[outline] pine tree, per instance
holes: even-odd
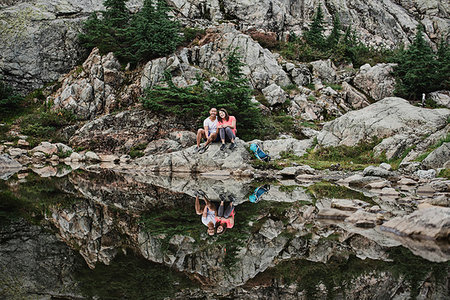
[[[338,44],[340,40],[341,36],[341,28],[340,19],[338,14],[335,14],[333,20],[333,27],[332,31],[328,37],[327,38],[327,45],[329,49],[331,49],[335,48]]]
[[[407,50],[400,54],[398,60],[398,65],[395,69],[394,75],[396,76],[397,82],[395,93],[400,96],[410,99],[420,99],[422,93],[427,93],[435,90],[439,88],[440,83],[437,82],[439,65],[431,48],[426,42],[423,37],[423,28],[419,24],[413,43],[409,46]]]
[[[145,0],[143,7],[135,16],[132,21],[129,36],[132,42],[132,46],[130,51],[136,58],[136,60],[148,60],[174,52],[177,46],[182,40],[179,34],[179,23],[171,19],[168,14],[170,9],[164,0]]]
[[[324,49],[325,46],[324,29],[323,25],[324,21],[324,16],[321,7],[320,3],[319,6],[313,19],[313,21],[310,28],[306,33],[305,31],[304,37],[306,41],[309,45],[313,46],[319,49]]]
[[[101,12],[103,18],[98,18],[97,14],[93,13],[84,24],[84,33],[79,35],[80,42],[85,48],[90,49],[98,47],[101,53],[104,54],[110,52],[114,52],[120,60],[126,60],[126,58],[121,55],[120,51],[129,47],[129,44],[126,35],[126,31],[128,27],[130,18],[130,14],[125,4],[129,0],[104,0],[105,11]]]
[[[251,99],[252,90],[249,86],[248,81],[242,72],[242,67],[245,65],[241,62],[241,58],[236,49],[233,49],[229,54],[227,58],[228,76],[228,80],[218,81],[212,85],[212,90],[209,97],[214,105],[219,108],[221,107],[226,108],[229,113],[234,115],[237,119],[239,136],[244,139],[254,138],[260,121],[260,112],[252,102]]]
[[[437,62],[438,68],[437,77],[436,81],[440,83],[439,89],[449,90],[450,88],[450,48],[448,44],[442,36],[438,47],[437,56]]]

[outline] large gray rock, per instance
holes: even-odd
[[[366,65],[361,66],[359,71],[353,80],[356,87],[368,95],[374,100],[377,101],[392,96],[395,88],[395,80],[392,74],[395,64],[378,64],[372,67],[368,64],[364,64]]]
[[[450,142],[448,142],[443,144],[438,148],[433,151],[422,161],[422,165],[426,168],[435,168],[433,169],[442,168],[450,159]]]
[[[287,153],[291,153],[298,156],[301,156],[305,154],[307,149],[311,148],[313,144],[313,139],[302,140],[298,140],[294,138],[286,138],[288,139],[267,140],[262,142],[255,140],[248,143],[256,142],[260,143],[265,151],[273,158],[271,159],[277,159],[281,157],[280,154],[283,152]]]
[[[401,235],[413,236],[437,239],[448,240],[450,236],[450,208],[444,207],[429,207],[427,208],[421,209],[409,215],[402,217],[397,217],[383,224],[382,229],[388,231]]]
[[[132,148],[139,145],[146,145],[150,142],[168,136],[175,131],[183,133],[173,135],[171,139],[176,141],[178,138],[178,144],[189,145],[193,142],[193,136],[185,133],[185,131],[178,131],[181,129],[188,129],[187,125],[180,124],[178,120],[173,118],[167,118],[163,119],[145,110],[131,110],[121,112],[117,114],[111,114],[105,115],[87,123],[83,127],[76,131],[70,140],[71,145],[76,146],[81,146],[93,151],[100,152],[118,152],[122,153],[127,152]]]
[[[447,125],[447,120],[450,115],[450,109],[437,109],[431,110],[413,106],[407,101],[403,99],[394,97],[389,97],[360,110],[349,112],[343,116],[325,124],[322,131],[317,138],[320,145],[327,146],[335,146],[342,145],[353,146],[362,141],[369,141],[373,138],[379,138],[386,139],[373,150],[380,154],[387,150],[392,151],[392,157],[400,155],[404,149],[422,141],[424,138],[443,128]],[[408,140],[408,146],[404,143]]]
[[[446,32],[449,26],[448,19],[449,8],[445,1],[423,1],[419,0],[409,1],[360,1],[344,2],[336,0],[331,0],[322,5],[325,20],[328,26],[332,26],[332,14],[338,13],[344,25],[352,25],[364,41],[372,45],[384,45],[389,47],[408,42],[414,31],[419,19],[421,20],[430,36],[434,38],[439,38],[439,32]],[[188,18],[207,18],[214,21],[219,21],[226,17],[235,19],[243,27],[254,27],[277,32],[286,32],[293,31],[297,34],[301,34],[304,30],[304,25],[311,23],[316,9],[321,1],[313,0],[305,2],[287,2],[280,0],[252,0],[243,2],[229,1],[231,0],[216,1],[176,0],[172,2],[182,15]]]
[[[428,96],[438,105],[450,108],[450,91],[444,91],[439,91],[430,93]]]
[[[197,153],[194,146],[190,147],[186,149],[165,154],[150,155],[140,158],[135,161],[138,167],[147,170],[161,172],[190,173],[200,173],[213,171],[222,169],[227,170],[247,169],[251,168],[248,163],[250,159],[250,155],[244,146],[243,141],[237,141],[237,148],[230,150],[228,148],[224,151],[220,151],[220,143],[214,143],[210,145],[207,151],[201,154]]]
[[[251,85],[255,88],[262,89],[274,83],[280,86],[285,86],[291,83],[290,79],[282,67],[277,61],[275,55],[268,50],[263,48],[248,35],[244,34],[237,30],[230,24],[223,24],[213,28],[208,29],[206,37],[201,41],[199,46],[183,49],[175,55],[173,55],[168,58],[160,58],[149,62],[143,69],[141,83],[141,88],[151,87],[164,79],[164,73],[166,70],[175,74],[174,81],[181,83],[180,86],[183,86],[195,83],[195,75],[201,71],[198,68],[204,69],[222,76],[226,76],[227,68],[226,59],[231,50],[238,48],[238,53],[242,56],[241,60],[245,65],[242,69],[243,74],[249,79]],[[176,74],[182,74],[180,77]]]
[[[78,42],[78,35],[81,31],[82,24],[92,12],[104,9],[102,0],[82,0],[78,1],[58,0],[29,0],[25,1],[12,1],[8,3],[4,2],[0,4],[0,55],[0,74],[6,82],[22,92],[27,92],[41,87],[45,84],[56,80],[75,66],[86,53],[80,46]],[[127,3],[130,8],[134,10],[143,4],[141,0],[132,0]]]
[[[46,100],[54,103],[53,109],[57,110],[60,109],[69,110],[82,119],[93,119],[96,115],[111,111],[118,106],[118,102],[127,102],[125,96],[121,97],[119,87],[121,86],[124,76],[119,62],[112,53],[102,56],[97,48],[94,48],[90,55],[82,65],[69,73],[62,82],[62,87]],[[129,97],[133,97],[132,86],[125,94]],[[134,94],[134,101],[138,95]]]
[[[283,89],[279,86],[274,83],[263,89],[262,92],[265,98],[271,106],[273,106],[277,104],[283,104],[286,100],[286,95]]]
[[[17,168],[21,168],[22,166],[22,165],[18,163],[18,162],[11,158],[7,155],[6,154],[2,154],[1,156],[0,154],[0,168],[2,169]]]

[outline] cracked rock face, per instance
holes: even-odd
[[[183,130],[190,129],[188,125],[182,124],[173,119],[167,118],[162,120],[148,111],[142,110],[131,110],[113,114],[105,115],[87,123],[81,128],[75,132],[70,141],[71,145],[86,147],[93,151],[126,153],[134,146],[151,142],[166,137],[177,143],[168,150],[184,146],[189,146],[194,143],[193,134],[187,133]],[[150,152],[158,152],[167,149],[164,144],[159,147],[154,146]]]
[[[403,99],[394,97],[388,97],[376,103],[357,111],[350,112],[339,118],[327,123],[323,128],[317,138],[319,143],[324,146],[335,146],[342,145],[353,146],[362,141],[369,141],[373,138],[380,138],[385,139],[374,149],[378,154],[388,149],[391,153],[390,157],[397,157],[406,147],[406,145],[411,146],[422,141],[423,138],[429,136],[447,126],[447,120],[450,115],[450,110],[446,109],[426,109],[413,106],[407,101]]]
[[[426,33],[431,40],[435,42],[450,28],[449,15],[450,10],[447,1],[441,0],[428,1],[416,0],[353,1],[349,2],[338,1],[306,0],[291,2],[280,0],[252,0],[241,2],[226,0],[221,1],[173,0],[168,2],[177,10],[175,14],[192,27],[198,26],[207,27],[224,20],[236,20],[242,30],[257,28],[277,33],[281,37],[292,31],[299,35],[308,27],[319,3],[321,3],[327,25],[331,27],[332,16],[335,12],[339,13],[341,21],[344,25],[351,25],[359,34],[364,42],[371,45],[390,47],[409,42],[414,35],[418,20],[425,25]],[[93,12],[104,9],[102,0],[82,1],[53,0],[49,1],[39,0],[19,1],[7,0],[0,4],[0,73],[6,82],[21,92],[25,93],[56,80],[62,74],[66,73],[86,54],[77,41],[77,37],[81,30],[83,21]],[[142,4],[142,0],[131,0],[126,5],[135,12]],[[236,42],[240,46],[248,46],[244,43]],[[265,59],[264,52],[259,59]]]

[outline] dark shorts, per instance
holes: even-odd
[[[216,140],[211,141],[214,142],[220,142],[220,137],[218,133],[215,139]]]

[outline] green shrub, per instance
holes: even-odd
[[[7,86],[3,81],[0,81],[0,118],[3,119],[13,117],[17,115],[21,111],[24,98],[19,95],[14,93],[11,87]]]

